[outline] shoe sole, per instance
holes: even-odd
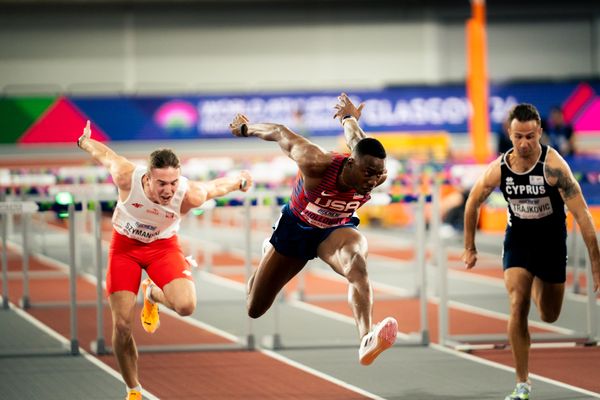
[[[375,348],[372,352],[366,354],[360,361],[361,364],[366,366],[371,364],[381,353],[391,347],[394,343],[396,339],[398,330],[397,322],[392,318],[388,318],[388,320],[383,326],[378,333],[376,340],[377,340]]]
[[[157,322],[156,325],[153,329],[152,326],[152,322],[148,322],[144,316],[144,311],[148,309],[146,306],[147,300],[145,296],[146,290],[148,286],[145,279],[142,283],[141,287],[144,298],[144,302],[143,309],[141,315],[141,320],[143,329],[147,332],[152,334],[153,333],[159,328],[160,324],[160,318]]]

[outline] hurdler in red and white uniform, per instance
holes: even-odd
[[[148,168],[136,167],[132,174],[131,183],[131,191],[125,200],[119,200],[115,209],[112,220],[114,232],[109,251],[109,264],[107,280],[107,289],[110,294],[120,290],[138,291],[142,271],[140,264],[152,278],[155,284],[162,288],[168,283],[177,278],[191,279],[190,267],[181,249],[176,236],[180,226],[182,202],[188,189],[188,179],[182,176],[178,177],[178,185],[169,204],[158,204],[150,200],[144,192],[143,181]]]
[[[174,194],[170,203],[166,205],[157,204],[148,199],[142,186],[142,179],[148,170],[144,167],[137,167],[132,174],[131,190],[128,198],[123,201],[119,200],[112,218],[113,227],[120,234],[145,243],[149,243],[158,239],[167,239],[176,234],[179,229],[181,217],[180,208],[188,187],[188,179],[180,175],[178,188]]]
[[[192,315],[196,306],[196,287],[191,279],[190,266],[183,254],[177,238],[181,216],[209,200],[237,190],[247,191],[253,182],[247,170],[232,176],[204,182],[192,181],[182,177],[179,158],[169,149],[159,149],[150,154],[147,168],[139,167],[104,144],[91,138],[91,124],[89,120],[77,144],[83,150],[108,169],[118,190],[118,203],[113,216],[113,236],[110,244],[107,277],[107,286],[112,314],[113,332],[113,347],[123,379],[127,386],[127,400],[142,400],[142,390],[137,373],[137,352],[131,326],[143,269],[150,276],[142,284],[144,303],[140,316],[143,329],[150,333],[155,332],[159,325],[158,303],[171,309],[181,316]]]

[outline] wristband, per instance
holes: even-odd
[[[243,124],[241,125],[240,126],[240,132],[242,136],[247,137],[249,136],[248,131],[248,129],[247,124]]]
[[[354,116],[350,115],[343,116],[341,122],[343,127],[346,121],[347,122],[349,120],[355,120],[353,121],[357,122],[356,118]]]

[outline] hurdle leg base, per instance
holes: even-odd
[[[20,299],[19,304],[22,309],[28,309],[31,307],[31,303],[29,297],[25,296],[24,296]]]
[[[79,350],[79,346],[78,341],[77,339],[71,339],[70,345],[71,344],[70,349],[71,347],[70,354],[73,355],[78,355],[80,354]]]
[[[90,347],[93,353],[97,355],[106,355],[110,354],[110,353],[106,347],[106,345],[104,339],[98,339],[97,341],[93,341],[90,343]]]

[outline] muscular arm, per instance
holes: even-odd
[[[475,244],[475,237],[479,215],[480,207],[496,187],[500,186],[500,157],[490,164],[482,176],[476,182],[471,190],[466,203],[464,221],[464,241],[465,251],[463,258],[466,268],[471,268],[475,266],[477,259],[477,252]]]
[[[594,280],[594,291],[597,291],[600,286],[600,253],[592,216],[589,210],[578,183],[574,177],[567,163],[557,154],[552,154],[548,159],[546,167],[546,174],[549,184],[557,186],[565,204],[574,217],[580,228],[590,258]]]
[[[107,146],[91,138],[91,134],[90,121],[88,120],[82,135],[78,141],[78,146],[83,150],[90,154],[93,158],[107,168],[119,190],[130,190],[131,182],[131,175],[136,165],[121,156],[120,156]]]
[[[334,108],[337,110],[333,117],[339,119],[343,126],[346,143],[350,150],[353,150],[356,145],[359,141],[367,136],[358,124],[358,120],[360,117],[365,103],[361,103],[357,108],[349,98],[346,93],[342,93],[338,98],[338,103]]]
[[[254,136],[266,141],[272,141],[277,142],[283,152],[289,157],[296,162],[303,174],[310,177],[318,177],[329,164],[331,160],[331,156],[322,148],[290,130],[285,125],[270,123],[263,123],[251,124],[245,115],[237,114],[230,126],[233,134],[237,136]]]
[[[252,184],[252,178],[248,171],[241,171],[237,176],[233,176],[221,178],[206,182],[193,181],[189,183],[189,187],[182,204],[181,210],[182,214],[187,213],[190,209],[198,207],[208,200],[223,196],[234,191],[239,190],[244,192],[248,191]]]
[[[351,117],[345,119],[342,121],[346,143],[350,150],[353,150],[357,143],[364,138],[368,137],[367,136],[360,126],[355,118]]]

